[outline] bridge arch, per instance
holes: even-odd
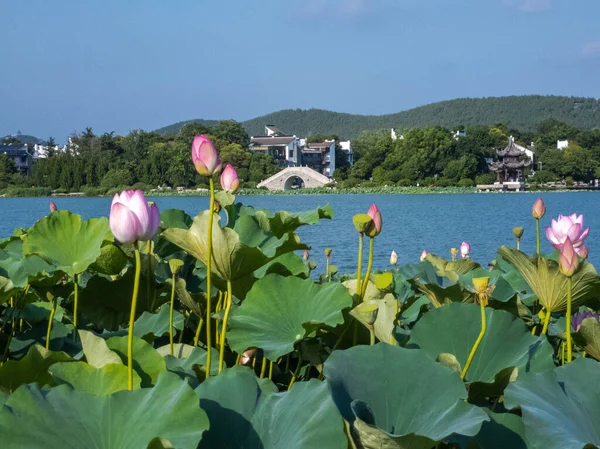
[[[302,177],[297,174],[290,174],[284,182],[284,190],[289,190],[300,189],[305,188],[306,183],[305,182],[302,178]]]
[[[284,169],[267,179],[258,184],[258,187],[265,187],[270,190],[289,190],[293,188],[311,188],[322,187],[329,183],[330,179],[326,176],[308,167],[289,167]]]

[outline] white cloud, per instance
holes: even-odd
[[[512,7],[524,12],[537,12],[544,11],[548,10],[552,8],[552,0],[504,0],[505,5]]]
[[[582,48],[580,52],[582,56],[587,57],[600,56],[600,41],[596,42],[592,42],[588,43]]]

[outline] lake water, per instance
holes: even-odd
[[[374,268],[389,268],[389,255],[393,249],[399,254],[399,264],[417,263],[423,249],[447,258],[451,247],[459,247],[463,239],[471,244],[471,258],[484,265],[495,257],[497,248],[503,244],[515,246],[512,230],[513,226],[524,226],[525,231],[522,241],[522,249],[531,255],[535,249],[535,221],[531,216],[532,205],[539,193],[514,193],[507,194],[378,195],[311,195],[238,197],[238,202],[272,210],[304,211],[330,203],[334,212],[334,220],[323,220],[319,225],[302,227],[299,232],[303,241],[312,247],[311,256],[323,270],[325,265],[324,247],[332,248],[332,262],[344,273],[354,272],[356,268],[357,234],[352,223],[352,215],[366,212],[372,203],[376,203],[383,214],[383,232],[376,238]],[[541,195],[547,207],[547,214],[542,220],[542,252],[550,253],[553,249],[545,238],[544,229],[557,214],[585,213],[585,225],[592,228],[587,243],[590,253],[590,260],[598,266],[600,257],[595,251],[600,249],[600,194],[593,192],[545,193]],[[15,227],[29,227],[48,212],[49,198],[0,198],[0,238],[10,235]],[[59,209],[68,209],[86,218],[108,216],[111,198],[53,198]],[[172,208],[183,209],[192,216],[208,207],[208,197],[159,197],[149,199],[156,202],[161,210]]]

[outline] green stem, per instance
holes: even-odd
[[[140,253],[136,242],[135,247],[135,260],[136,262],[134,284],[131,305],[128,336],[128,390],[133,390],[133,346],[134,328],[136,313],[139,285],[141,269]]]
[[[46,350],[49,350],[50,340],[53,321],[55,314],[57,306],[57,301],[55,297],[54,297],[52,301],[52,307],[49,318],[46,337],[46,344],[45,346]]]
[[[551,310],[549,309],[547,309],[542,330],[542,334],[544,335],[546,334],[550,319],[551,314]]]
[[[520,250],[520,238],[517,238],[517,250]]]
[[[356,292],[360,297],[360,292],[362,287],[361,282],[362,261],[363,257],[363,233],[359,233],[359,242],[358,257],[357,280],[356,288]]]
[[[290,391],[297,378],[298,375],[302,364],[303,362],[302,355],[299,353],[298,363],[296,368],[294,372],[291,380],[288,386],[288,391]]]
[[[227,325],[232,304],[232,285],[230,280],[227,281],[227,286],[226,301],[225,310],[221,332],[220,339],[220,349],[218,369],[219,374],[222,371],[223,367],[225,348],[226,337]]]
[[[272,361],[270,361],[269,370],[269,377],[268,375],[269,380],[272,380],[273,368],[274,362]]]
[[[567,300],[566,323],[566,334],[567,356],[567,363],[570,363],[572,360],[572,352],[571,329],[571,318],[572,296],[572,278],[568,276],[568,295]]]
[[[267,361],[266,356],[265,358],[263,354],[263,356],[261,368],[260,377],[261,379],[264,378],[265,373],[266,369],[266,363]]]
[[[73,311],[74,316],[73,321],[74,327],[73,331],[74,339],[76,338],[77,332],[77,327],[78,319],[77,321],[78,309],[79,285],[78,284],[78,274],[75,274],[74,277],[74,313]]]
[[[373,326],[372,325],[369,329],[370,333],[370,344],[372,347],[375,343],[375,335]]]
[[[170,354],[173,355],[174,353],[174,340],[173,317],[174,311],[175,289],[175,281],[176,283],[175,272],[172,275],[172,286],[170,306],[169,323],[170,345]]]
[[[540,254],[540,232],[539,219],[536,219],[536,254]]]
[[[372,269],[373,262],[374,246],[374,240],[375,240],[372,236],[370,239],[369,252],[369,256],[367,270],[362,286],[360,300],[362,302],[366,293],[369,279]]]
[[[187,316],[185,320],[183,328],[178,339],[178,343],[180,344],[182,343],[184,334],[190,319],[191,319],[192,313],[190,312]],[[183,311],[183,312],[185,316],[185,311]]]
[[[484,336],[486,329],[486,317],[484,301],[480,300],[481,320],[481,330],[479,335],[473,346],[465,365],[463,370],[461,374],[461,379],[464,379],[466,375],[471,363],[473,358],[480,343]]]
[[[328,279],[329,281],[329,257],[326,257],[326,276]]]
[[[155,296],[150,302],[151,288],[151,284],[152,262],[152,241],[148,239],[147,244],[147,277],[146,281],[147,297],[147,304],[151,304],[151,311],[154,311],[155,303]]]

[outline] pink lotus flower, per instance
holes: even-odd
[[[590,318],[594,318],[596,321],[600,322],[600,316],[596,313],[592,311],[586,311],[582,312],[577,312],[571,319],[571,323],[572,327],[575,332],[579,332],[584,319]]]
[[[569,237],[567,237],[562,247],[559,258],[559,268],[561,273],[566,276],[570,277],[574,274],[578,267],[579,263],[578,255],[575,250]]]
[[[543,198],[538,198],[535,202],[532,209],[532,216],[537,219],[541,219],[545,214],[546,210],[545,205],[542,199]]]
[[[378,236],[382,229],[382,216],[376,204],[372,204],[367,213],[372,220],[371,228],[368,233],[369,237],[373,237]]]
[[[303,259],[305,263],[309,260],[309,252],[308,250],[304,250],[304,252]]]
[[[422,262],[425,261],[428,254],[426,250],[424,249],[420,257],[420,261]]]
[[[239,189],[240,183],[238,176],[236,171],[231,164],[227,164],[221,175],[221,185],[223,189],[228,191],[234,193]]]
[[[556,250],[561,250],[567,238],[569,238],[576,252],[579,253],[585,239],[588,235],[590,231],[590,227],[584,230],[583,227],[584,216],[581,215],[574,214],[570,216],[565,216],[559,215],[557,220],[553,219],[550,227],[546,227],[546,236]]]
[[[50,212],[54,212],[58,210],[56,204],[55,205],[54,201],[50,201],[49,207],[50,211]]]
[[[471,249],[469,244],[465,241],[463,241],[460,247],[460,253],[462,258],[467,258],[469,255]]]
[[[579,256],[583,259],[587,259],[588,257],[588,249],[585,245],[581,247],[580,246],[579,252]]]
[[[199,174],[205,176],[210,176],[221,171],[222,163],[212,142],[205,135],[195,136],[192,145],[192,158],[196,169]]]
[[[127,190],[115,195],[112,202],[110,213],[110,227],[112,232],[116,239],[122,243],[132,243],[139,240],[144,241],[149,240],[153,238],[160,224],[160,216],[158,208],[155,203],[149,205],[141,190]]]
[[[398,257],[397,254],[394,249],[390,256],[390,264],[392,265],[396,265],[398,261]]]

